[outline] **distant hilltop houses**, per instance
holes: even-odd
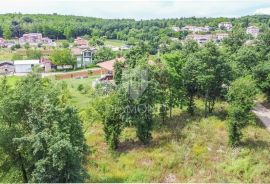
[[[207,26],[201,27],[188,25],[188,26],[183,27],[182,30],[185,31],[189,31],[194,33],[205,32],[206,33],[211,31],[212,29],[213,31],[213,28],[209,26]]]
[[[185,40],[194,40],[200,44],[203,44],[209,41],[220,42],[224,40],[225,38],[229,37],[229,33],[228,32],[232,31],[233,27],[232,23],[228,22],[222,22],[218,24],[218,28],[207,26],[199,26],[187,25],[181,28],[174,26],[171,27],[172,30],[176,32],[184,31],[188,31],[189,33]],[[258,27],[254,26],[250,26],[246,28],[246,34],[250,35],[255,38],[257,38],[260,33],[260,29]],[[170,38],[174,41],[178,41],[180,39],[176,38]]]
[[[26,33],[28,34],[23,34],[23,36],[18,39],[8,40],[6,40],[2,38],[0,38],[0,47],[5,47],[9,48],[17,44],[22,45],[29,44],[31,46],[45,45],[52,46],[56,46],[56,43],[51,39],[47,37],[43,37],[41,33]]]
[[[249,26],[246,31],[246,33],[251,35],[256,38],[257,38],[260,32],[260,29],[258,27],[254,26]]]
[[[225,30],[229,31],[232,30],[233,26],[232,23],[228,22],[222,22],[218,24],[219,29]]]

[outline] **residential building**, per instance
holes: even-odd
[[[17,73],[28,73],[32,72],[32,68],[37,65],[37,66],[41,66],[40,61],[38,60],[16,60],[14,61],[15,71]]]
[[[201,44],[208,43],[206,42],[213,40],[211,41],[216,41],[216,37],[213,35],[207,34],[209,35],[202,35],[195,34],[187,36],[187,39],[191,39],[194,40],[200,44]]]
[[[219,42],[223,41],[225,38],[229,37],[229,34],[227,33],[219,33],[217,34],[216,35],[216,40]]]
[[[223,29],[228,31],[232,30],[233,26],[232,23],[228,22],[222,22],[218,24],[219,29]]]
[[[207,26],[201,27],[188,25],[182,28],[183,31],[189,31],[193,33],[205,32],[206,33],[211,31],[213,29],[211,27]]]
[[[120,58],[118,58],[111,60],[98,63],[97,66],[102,67],[100,68],[104,69],[104,73],[102,74],[113,73],[114,71],[114,64],[117,62],[123,62],[126,60],[122,57]]]
[[[46,37],[43,38],[41,33],[30,33],[26,34],[22,34],[24,35],[20,38],[19,39],[19,44],[23,45],[27,43],[33,46],[35,46],[39,44],[44,44],[51,45],[53,42],[50,38]]]
[[[40,65],[44,68],[44,72],[47,73],[52,71],[52,69],[56,68],[56,65],[53,65],[51,61],[47,58],[44,58],[44,57],[40,59]]]
[[[76,47],[75,47],[71,49],[72,53],[76,58],[77,66],[76,64],[77,68],[79,68],[86,67],[90,65],[91,64],[93,64],[93,56],[96,51],[96,49],[94,48],[88,48],[84,49]]]
[[[173,26],[171,29],[176,32],[179,32],[181,29],[179,27]]]
[[[123,45],[125,46],[121,46],[121,50],[128,50],[132,48],[132,45]]]
[[[7,74],[14,73],[15,71],[14,65],[12,61],[0,61],[0,75],[3,74]]]
[[[251,35],[256,38],[257,37],[258,37],[260,30],[258,27],[253,26],[249,26],[246,30],[246,33]]]
[[[88,47],[89,45],[88,46],[88,41],[80,37],[77,37],[74,41],[74,45],[78,47],[85,46],[83,47]]]

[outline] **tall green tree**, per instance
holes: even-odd
[[[11,29],[9,25],[7,25],[3,27],[3,37],[8,40],[11,39],[12,35]]]
[[[76,63],[76,61],[73,55],[72,55],[70,50],[68,49],[55,49],[50,56],[51,61],[55,64],[58,65],[62,66],[65,65],[72,65],[74,68],[74,66]]]
[[[241,130],[246,126],[247,126],[250,119],[251,114],[250,110],[251,111],[255,104],[254,103],[256,92],[256,85],[255,83],[250,76],[246,76],[238,79],[232,83],[229,89],[228,94],[228,100],[230,105],[229,110],[229,123],[228,127],[229,135],[229,145],[234,146],[238,146],[240,143],[241,138],[242,134]]]
[[[199,61],[198,70],[199,70],[198,75],[198,79],[200,91],[205,101],[205,116],[206,116],[213,111],[215,103],[218,97],[220,97],[222,92],[223,86],[227,86],[229,84],[230,72],[230,68],[222,59],[221,54],[218,48],[215,43],[211,42],[208,42],[198,54]]]
[[[86,157],[88,153],[88,148],[85,142],[84,135],[82,131],[82,124],[77,114],[76,110],[60,102],[58,92],[51,82],[47,79],[42,79],[40,75],[36,74],[33,74],[23,79],[12,89],[8,91],[0,101],[1,104],[0,109],[1,136],[0,147],[9,158],[11,167],[15,168],[21,172],[22,182],[42,182],[49,183],[53,182],[57,183],[74,182],[81,182],[85,181],[87,174],[83,164],[87,161]],[[5,84],[2,83],[2,89],[6,89]]]

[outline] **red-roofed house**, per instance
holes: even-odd
[[[99,80],[112,80],[113,78],[114,68],[114,64],[117,62],[123,62],[126,60],[123,58],[117,58],[115,59],[103,62],[97,64],[97,66],[101,67],[103,69],[101,74],[105,75]]]

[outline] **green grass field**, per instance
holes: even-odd
[[[121,40],[106,40],[105,43],[105,45],[109,46],[120,47],[126,44],[126,42]]]

